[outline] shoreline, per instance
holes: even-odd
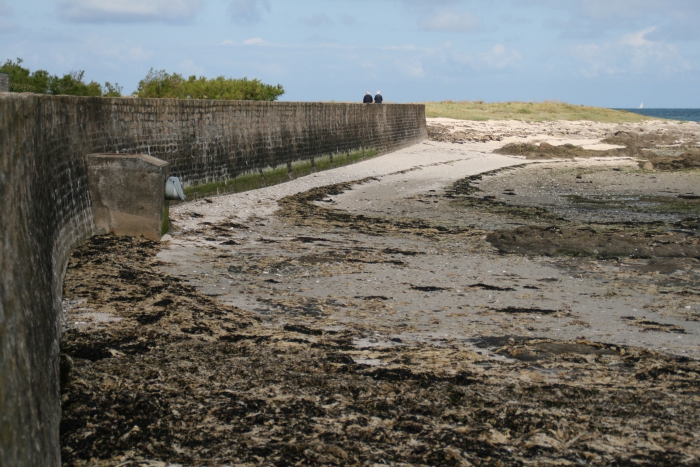
[[[215,261],[202,260],[200,249],[213,247],[196,234],[204,223],[230,222],[250,224],[251,215],[254,223],[273,222],[279,200],[325,186],[351,182],[344,194],[326,197],[325,202],[315,202],[318,206],[362,216],[400,218],[397,205],[416,204],[413,199],[430,195],[439,197],[449,185],[464,178],[509,167],[535,163],[552,167],[637,167],[633,158],[604,156],[575,162],[563,160],[533,161],[517,156],[501,156],[492,154],[493,150],[512,142],[547,143],[558,146],[572,143],[600,153],[624,146],[601,143],[601,139],[607,134],[641,128],[646,132],[668,132],[676,125],[653,121],[640,124],[615,125],[580,122],[543,123],[534,125],[515,122],[467,122],[444,119],[429,119],[429,125],[449,125],[453,133],[466,131],[473,135],[490,134],[494,139],[488,142],[456,144],[431,141],[354,165],[315,174],[286,183],[250,192],[203,200],[178,206],[171,212],[176,224],[183,231],[171,239],[168,247],[158,257],[199,287],[206,293],[217,293],[221,302],[251,311],[260,308],[258,298],[239,293],[242,289],[230,286],[228,277],[218,280],[191,278],[189,270],[194,263],[198,272],[214,277],[219,273]],[[604,342],[650,348],[677,348],[686,355],[700,351],[700,342],[695,338],[668,336],[666,332],[655,339],[653,333],[636,339],[637,329],[624,324],[615,331],[623,336]],[[541,337],[573,339],[582,336],[593,338],[599,331],[590,312],[578,310],[580,324],[561,331],[539,331]],[[528,278],[538,274],[543,277],[560,276],[556,264],[561,261],[535,258],[518,274]],[[441,315],[445,326],[420,326],[415,336],[399,333],[400,338],[422,339],[445,333],[441,328],[450,329],[454,320]],[[294,236],[294,228],[286,224],[272,228],[252,228],[257,236],[284,239]],[[474,332],[498,333],[497,320],[481,320],[484,330],[469,326],[460,332],[448,334],[451,338],[466,337]],[[440,307],[447,306],[451,311],[444,313],[464,313],[450,305],[450,301],[459,302],[457,295],[466,289],[468,284],[450,283],[452,297],[439,302]],[[410,206],[408,218],[418,218],[440,223],[442,214],[435,210],[422,211]],[[622,301],[614,307],[617,317],[637,314],[644,304],[627,305]],[[410,307],[439,306],[410,295],[406,298],[412,305],[399,312],[411,316]],[[341,285],[332,281],[325,284],[319,294],[308,292],[312,297],[323,298]],[[540,294],[541,299],[569,301],[559,291]],[[251,252],[260,250],[249,234],[236,240],[250,246]],[[590,284],[586,293],[606,294],[605,286]],[[499,255],[489,254],[480,261],[499,262]],[[430,281],[430,272],[417,272],[422,281]],[[612,321],[604,314],[600,326],[609,326]],[[505,299],[511,306],[523,306],[519,300]],[[314,284],[292,286],[314,291]],[[532,329],[559,328],[546,319],[550,324]],[[671,319],[668,326],[681,326],[683,322]],[[212,258],[219,249],[215,247],[211,252],[204,255]],[[485,280],[484,276],[474,276],[473,283]],[[370,177],[368,181],[356,185],[352,182]],[[351,326],[354,321],[338,318],[342,322]],[[484,235],[490,230],[488,226],[479,231]],[[555,269],[540,268],[551,263]],[[532,330],[526,334],[537,335],[538,331]],[[513,196],[499,197],[511,201]],[[523,224],[516,221],[514,227]]]
[[[175,206],[170,212],[179,230],[159,243],[109,236],[95,237],[79,248],[69,266],[64,297],[72,302],[61,350],[72,360],[72,381],[64,390],[63,455],[69,465],[151,465],[155,461],[194,465],[320,464],[475,465],[534,463],[568,464],[584,458],[591,466],[617,463],[672,464],[698,458],[696,378],[700,375],[700,268],[695,257],[697,227],[683,219],[697,210],[696,170],[643,170],[635,157],[611,157],[621,145],[600,142],[616,130],[654,144],[675,137],[696,145],[700,132],[677,131],[673,124],[615,127],[592,124],[530,125],[521,123],[441,122],[460,143],[430,141],[373,159],[255,191],[210,198]],[[576,141],[601,157],[540,159],[494,154],[494,150],[515,142],[559,147]],[[647,247],[649,238],[664,256],[652,259],[619,253]],[[664,146],[661,150],[671,160],[678,150]],[[600,244],[607,247],[596,254],[586,250]]]

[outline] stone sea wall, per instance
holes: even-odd
[[[0,92],[9,92],[9,75],[5,73],[0,73]]]
[[[93,153],[142,153],[169,161],[171,175],[179,176],[186,186],[226,180],[242,174],[325,155],[366,149],[384,153],[417,143],[427,137],[424,105],[373,105],[351,104],[89,98],[0,93],[0,466],[56,466],[60,464],[58,435],[60,400],[58,352],[61,329],[61,290],[66,264],[72,249],[95,231],[84,156]]]

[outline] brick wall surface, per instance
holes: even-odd
[[[361,149],[375,149],[381,153],[411,145],[427,137],[424,106],[265,102],[87,98],[10,93],[0,95],[0,466],[59,466],[58,426],[60,418],[58,371],[61,308],[60,295],[66,264],[73,247],[93,233],[94,225],[86,175],[85,155],[92,153],[145,153],[171,162],[170,172],[190,185],[228,179],[249,171],[322,155]]]

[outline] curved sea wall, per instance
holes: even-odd
[[[0,466],[60,465],[58,429],[60,419],[59,342],[61,331],[61,290],[67,261],[73,248],[95,231],[87,180],[86,155],[93,153],[147,154],[170,162],[170,174],[180,177],[186,186],[229,180],[243,174],[321,156],[369,149],[383,154],[427,139],[424,105],[381,105],[151,99],[112,99],[1,93],[0,98]]]

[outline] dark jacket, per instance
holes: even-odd
[[[381,94],[377,94],[374,99],[374,102],[377,104],[381,104],[383,102],[383,98]]]
[[[372,96],[368,94],[366,94],[363,99],[363,103],[372,103],[373,101]]]

